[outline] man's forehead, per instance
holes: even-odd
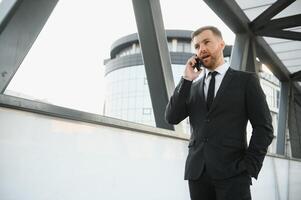
[[[215,35],[214,34],[211,30],[206,30],[202,32],[197,35],[193,38],[193,42],[196,43],[203,42],[207,40],[209,40],[215,38],[217,39],[219,37]]]
[[[207,40],[212,39],[212,36],[204,35],[199,35],[201,34],[197,35],[197,36],[193,38],[193,42],[196,43],[203,42]]]
[[[197,35],[195,36],[201,36],[210,35],[214,35],[212,31],[210,30],[205,30],[201,32]]]

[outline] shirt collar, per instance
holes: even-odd
[[[206,68],[205,67],[205,72],[206,78],[208,77],[208,73],[210,72],[217,71],[219,75],[221,75],[225,74],[229,67],[229,63],[227,62],[225,62],[225,63],[219,66],[214,70],[210,70]]]

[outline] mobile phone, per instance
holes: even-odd
[[[196,60],[196,64],[192,67],[195,68],[199,71],[201,70],[201,67],[203,64],[201,59],[197,57],[195,60]]]

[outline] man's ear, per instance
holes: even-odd
[[[222,49],[224,50],[225,46],[225,44],[224,40],[221,40],[220,44]]]

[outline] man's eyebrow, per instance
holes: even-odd
[[[210,38],[204,38],[200,43],[203,43],[207,41],[210,41]],[[194,43],[194,48],[195,48],[199,47],[199,43],[196,43],[195,45]]]
[[[202,43],[210,40],[209,38],[206,38],[201,41]]]

